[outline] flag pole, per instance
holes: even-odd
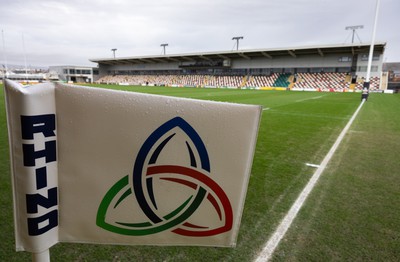
[[[32,253],[32,262],[50,262],[50,254],[49,249],[46,250],[40,253]]]
[[[376,3],[375,19],[374,24],[373,33],[370,48],[368,62],[366,79],[363,86],[362,97],[362,101],[363,99],[367,100],[369,95],[370,81],[370,75],[372,62],[373,56],[374,45],[376,32],[378,17],[379,10],[380,0],[377,0]]]

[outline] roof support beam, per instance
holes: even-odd
[[[166,59],[154,58],[151,59],[154,61],[163,63],[168,62]]]
[[[270,59],[272,59],[272,56],[266,52],[261,52],[262,55]]]
[[[292,51],[293,50],[288,50],[289,55],[290,55],[295,58],[297,57],[295,53],[294,54],[294,50]]]
[[[115,61],[115,64],[121,64],[119,63],[125,64],[129,64],[130,63],[129,60],[118,60],[118,62]]]
[[[213,60],[209,58],[202,55],[199,55],[199,57],[205,60],[209,61],[213,61]]]
[[[195,60],[189,57],[183,56],[182,55],[182,59],[186,60],[187,61],[194,62]]]
[[[322,57],[324,56],[324,54],[320,48],[317,49],[318,54]]]
[[[238,53],[238,55],[246,59],[250,60],[251,58],[243,53]]]
[[[180,60],[175,58],[169,57],[167,57],[167,59],[175,62],[180,62]]]
[[[217,54],[218,57],[225,59],[229,59],[230,58],[226,56],[221,54]]]
[[[119,61],[113,60],[115,61],[109,61],[107,62],[111,65],[117,65],[121,62]]]
[[[143,58],[139,59],[139,60],[145,63],[155,63],[155,62],[149,59],[144,59]]]

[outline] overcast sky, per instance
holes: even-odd
[[[0,26],[2,36],[0,64],[25,64],[25,57],[28,65],[43,66],[57,65],[96,66],[88,60],[94,58],[112,58],[112,48],[117,48],[116,57],[152,55],[160,55],[162,51],[161,43],[168,43],[167,54],[175,54],[234,50],[233,36],[244,36],[239,45],[239,49],[280,48],[351,43],[351,30],[345,30],[346,26],[364,25],[363,29],[358,30],[353,42],[371,43],[373,28],[377,0],[196,0],[62,0],[0,0]],[[376,41],[387,42],[384,61],[389,62],[400,62],[400,0],[381,0],[379,14]]]

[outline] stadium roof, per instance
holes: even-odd
[[[339,45],[316,46],[285,48],[263,49],[238,50],[232,51],[209,52],[178,54],[157,55],[151,56],[119,57],[121,58],[110,58],[88,59],[92,62],[109,65],[126,64],[160,63],[171,62],[193,62],[201,60],[210,61],[218,59],[228,59],[243,58],[251,60],[252,58],[259,57],[266,57],[272,59],[275,57],[290,56],[294,58],[305,55],[318,55],[323,56],[330,54],[350,53],[354,54],[369,53],[370,44],[341,44]],[[382,42],[380,43],[375,43],[374,47],[374,51],[380,53],[384,52],[386,44]]]

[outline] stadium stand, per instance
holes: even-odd
[[[344,91],[350,88],[350,81],[348,81],[347,73],[300,73],[296,75],[297,80],[293,88],[304,89],[316,89],[320,91],[335,91],[337,92]],[[378,89],[380,80],[379,77],[374,77],[370,79],[370,89]],[[356,87],[357,90],[362,90],[364,79],[357,82]]]
[[[291,74],[280,74],[279,77],[278,77],[273,85],[273,87],[288,87],[290,83],[289,80],[289,76],[290,78]]]
[[[321,91],[328,91],[332,89],[337,90],[342,90],[349,87],[349,83],[346,79],[346,73],[298,73],[297,76],[297,80],[293,88],[315,89],[319,89]]]
[[[208,86],[217,87],[239,87],[241,86],[243,82],[244,76],[210,76],[208,83]]]
[[[98,64],[97,75],[94,79],[96,83],[134,85],[161,86],[176,86],[199,87],[264,89],[311,91],[361,91],[367,72],[367,61],[370,45],[366,44],[348,45],[338,45],[294,47],[289,49],[285,48],[269,49],[257,49],[233,51],[207,52],[165,55],[155,55],[135,57],[107,58],[93,59],[89,60]],[[382,91],[387,88],[387,82],[383,76],[382,71],[383,55],[386,43],[375,43],[374,48],[375,55],[372,60],[370,89],[378,89]]]
[[[272,74],[269,76],[250,76],[248,81],[246,82],[245,86],[248,87],[264,87],[273,86],[275,82],[278,77],[278,74]]]
[[[300,90],[340,92],[348,91],[351,87],[350,81],[347,73],[341,73],[322,72],[318,73],[298,73],[294,75],[289,74],[275,73],[268,75],[258,75],[254,76],[250,75],[226,76],[222,75],[116,75],[112,76],[108,75],[101,78],[95,83],[106,84],[122,84],[133,85],[156,86],[200,87],[233,88],[242,88],[281,87],[286,88],[290,86],[293,90]],[[370,80],[370,89],[379,89],[380,77],[372,77]],[[362,90],[364,80],[362,77],[355,85],[355,90]]]
[[[378,77],[371,77],[370,80],[370,90],[376,90],[380,89],[380,78]],[[357,82],[356,89],[358,90],[362,90],[363,88],[363,84],[365,80],[363,77],[362,80]]]

